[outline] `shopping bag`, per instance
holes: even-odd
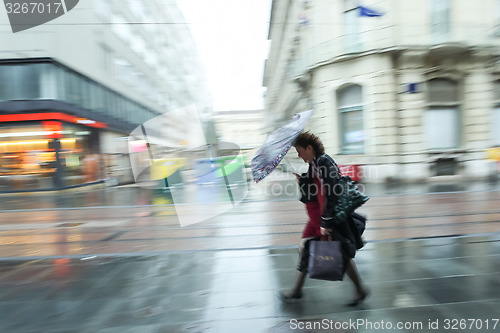
[[[334,281],[342,280],[345,271],[344,264],[344,259],[342,253],[341,242],[337,241],[310,241],[309,254],[308,273],[310,278],[323,280]]]

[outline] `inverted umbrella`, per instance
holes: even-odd
[[[297,114],[292,118],[291,122],[284,126],[277,129],[268,135],[260,148],[252,159],[251,166],[254,181],[259,182],[273,171],[281,161],[292,146],[293,142],[296,138],[303,130],[307,121],[312,114],[313,110],[309,110]]]

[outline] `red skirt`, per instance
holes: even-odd
[[[306,203],[306,209],[309,219],[303,231],[302,238],[319,237],[321,236],[320,227],[321,220],[321,216],[323,211],[324,203],[324,194],[321,188],[320,181],[315,177],[314,181],[316,188],[320,189],[317,194],[317,202],[310,202]]]
[[[321,236],[320,230],[321,214],[320,210],[320,206],[318,202],[310,202],[305,204],[307,213],[309,217],[309,220],[306,225],[304,229],[302,234],[302,238],[309,238],[313,237],[315,238]]]

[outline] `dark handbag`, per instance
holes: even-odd
[[[364,233],[366,226],[366,217],[355,212],[352,215],[354,225],[356,229],[358,235],[360,236]]]
[[[345,271],[343,254],[342,253],[341,242],[337,241],[310,241],[309,250],[309,254],[308,273],[310,278],[323,280],[334,281],[342,280]]]
[[[360,249],[360,248],[364,247],[365,243],[361,237],[365,230],[366,226],[366,217],[355,212],[352,215],[352,224],[350,227],[356,249]]]
[[[369,200],[369,196],[366,195],[359,190],[357,184],[351,180],[350,176],[340,176],[338,182],[336,186],[342,187],[338,196],[338,201],[335,207],[334,222],[335,224],[339,224],[346,221],[348,217],[352,215],[354,211],[365,203]]]

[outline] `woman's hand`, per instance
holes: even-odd
[[[332,231],[333,230],[328,228],[328,229],[321,227],[320,227],[320,231],[321,235],[326,236],[324,235],[329,235]]]

